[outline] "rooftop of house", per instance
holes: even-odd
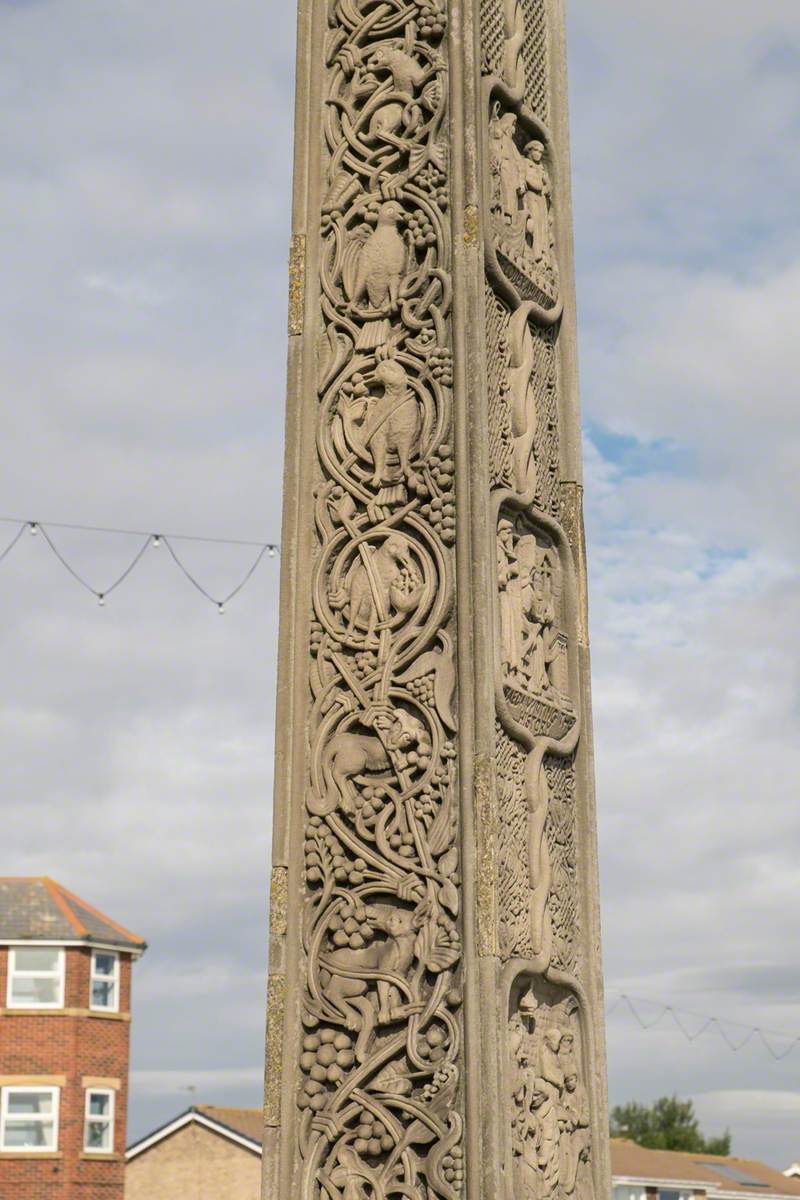
[[[611,1138],[612,1172],[616,1183],[626,1180],[645,1183],[682,1185],[704,1190],[710,1194],[737,1193],[744,1195],[783,1196],[800,1196],[800,1179],[788,1177],[778,1170],[758,1161],[731,1156],[717,1156],[662,1150],[646,1149],[627,1139]]]
[[[662,1184],[701,1190],[711,1195],[738,1193],[744,1196],[800,1197],[800,1179],[793,1178],[756,1160],[647,1149],[627,1139],[611,1138],[612,1173],[615,1183]],[[253,1151],[260,1152],[263,1134],[263,1111],[259,1108],[228,1107],[200,1104],[192,1107],[170,1122],[142,1138],[128,1148],[127,1157],[131,1159],[191,1123],[196,1122]]]
[[[126,1157],[130,1160],[192,1123],[208,1128],[228,1140],[256,1153],[261,1153],[264,1127],[264,1116],[261,1108],[250,1108],[207,1105],[195,1105],[127,1148]]]
[[[48,877],[0,877],[0,944],[28,941],[43,941],[61,943],[81,943],[113,946],[139,955],[146,947],[145,941]]]

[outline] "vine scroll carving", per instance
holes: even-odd
[[[592,1200],[596,1195],[596,1049],[587,1012],[587,944],[581,874],[580,767],[587,729],[575,597],[583,566],[561,524],[566,492],[561,345],[566,272],[559,232],[561,151],[551,128],[551,24],[558,0],[302,0],[297,202],[303,221],[292,241],[287,515],[292,561],[282,601],[281,701],[268,1050],[266,1200],[458,1200],[490,1193],[511,1200]]]

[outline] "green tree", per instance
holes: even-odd
[[[627,1138],[646,1148],[674,1150],[711,1155],[729,1155],[731,1146],[731,1136],[728,1130],[721,1136],[706,1138],[701,1131],[691,1100],[682,1100],[675,1096],[659,1098],[649,1107],[636,1102],[614,1107],[611,1113],[610,1128],[611,1136]]]

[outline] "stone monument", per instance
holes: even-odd
[[[300,0],[290,318],[290,338],[267,1047],[265,1200],[606,1200],[609,1186],[575,329],[563,17],[559,0]]]

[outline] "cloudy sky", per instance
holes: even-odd
[[[800,317],[800,5],[790,0],[570,0],[573,147],[606,974],[610,1003],[619,992],[800,1035],[797,609]],[[0,379],[7,418],[0,446],[0,515],[241,539],[272,540],[279,536],[294,6],[275,0],[0,0]],[[189,588],[163,550],[150,550],[132,579],[100,609],[55,563],[42,539],[26,535],[0,568],[0,724],[5,794],[1,873],[52,875],[149,939],[150,948],[137,970],[130,1136],[142,1134],[192,1101],[257,1104],[260,1094],[278,567],[268,559],[223,617]],[[676,1092],[694,1098],[707,1130],[732,1129],[735,1151],[784,1165],[800,1155],[799,1051],[776,1063],[756,1041],[735,1055],[711,1032],[690,1044],[666,1024],[645,1034],[621,1006],[608,1018],[612,1101]],[[138,539],[52,532],[58,544],[101,591],[130,558]],[[229,591],[253,560],[251,548],[175,543],[211,593]]]

